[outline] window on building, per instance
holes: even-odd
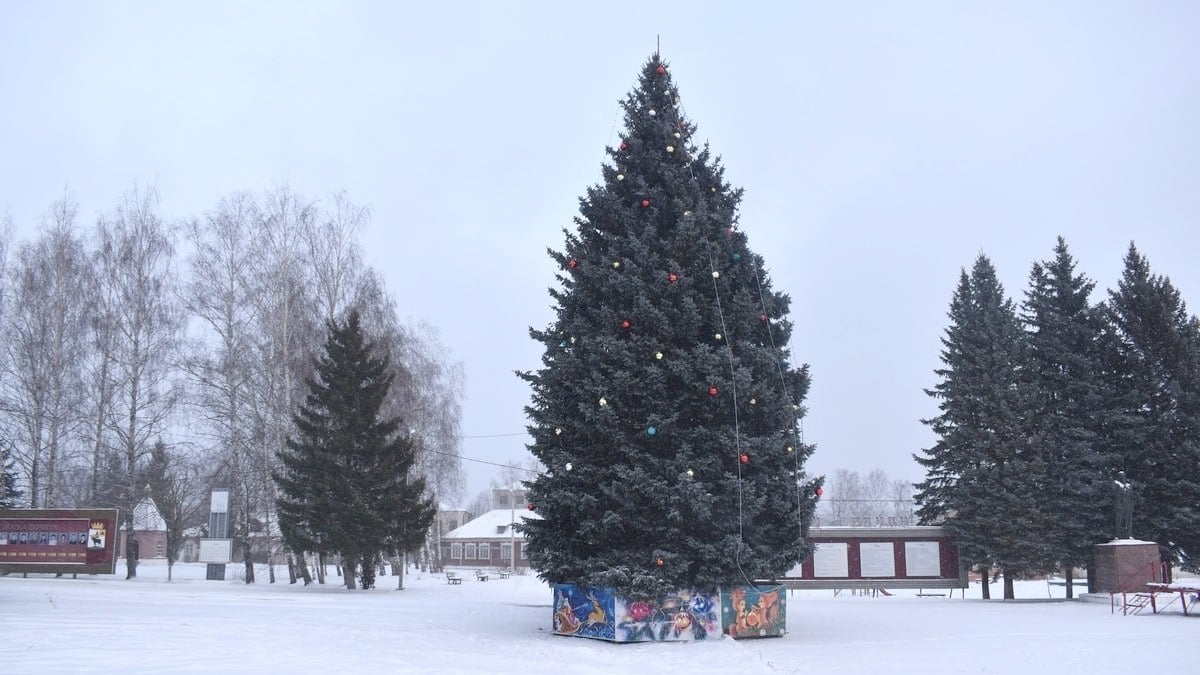
[[[500,554],[501,560],[508,561],[512,559],[512,543],[500,543]]]
[[[479,543],[478,546],[478,556],[480,560],[490,560],[490,545],[487,543]]]
[[[465,544],[465,559],[472,560],[476,559],[476,546],[473,544]]]
[[[462,558],[463,551],[462,550],[462,543],[452,543],[450,549],[450,558],[454,560],[458,560]]]
[[[155,551],[155,557],[165,557],[165,542],[161,541],[156,542]]]
[[[520,557],[523,561],[527,559],[527,552],[526,548],[522,543],[520,546],[520,550],[521,554]]]

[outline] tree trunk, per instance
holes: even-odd
[[[1066,592],[1066,599],[1073,599],[1074,596],[1073,591],[1073,566],[1068,564],[1065,568],[1064,573]]]
[[[311,585],[313,581],[308,565],[307,555],[303,553],[296,554],[296,559],[300,574],[305,586]]]
[[[982,565],[977,568],[981,577],[982,599],[986,600],[990,600],[990,571],[988,567]]]
[[[254,567],[252,557],[249,538],[245,536],[242,537],[241,544],[243,555],[243,560],[245,571],[245,583],[250,584],[255,583]]]
[[[321,552],[317,554],[317,574],[318,582],[321,586],[325,584],[325,554]]]
[[[344,568],[342,574],[347,590],[356,590],[356,585],[355,577],[356,557],[354,554],[343,553],[340,567]]]
[[[288,568],[289,578],[289,584],[295,584],[297,581],[296,564],[296,560],[293,554],[290,551],[287,555],[286,560]]]
[[[1014,590],[1014,581],[1012,575],[1006,570],[1003,575],[1004,585],[1004,599],[1008,600],[1015,599]]]
[[[126,579],[135,578],[139,552],[138,551],[138,543],[134,536],[132,514],[127,517],[126,524],[126,560],[127,574]]]

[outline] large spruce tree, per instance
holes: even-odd
[[[1005,597],[1012,597],[1012,579],[1049,568],[1050,553],[1043,534],[1049,532],[1046,515],[1037,502],[1049,468],[1044,456],[1025,434],[1021,415],[1028,404],[1021,380],[1025,343],[1013,302],[1006,298],[990,260],[981,253],[969,274],[964,270],[951,304],[942,353],[943,367],[935,371],[942,380],[926,393],[938,400],[940,415],[924,421],[938,436],[934,446],[913,457],[928,471],[925,480],[916,485],[917,514],[923,523],[944,523],[957,539],[968,562],[985,568],[996,566],[1005,572]]]
[[[549,251],[560,267],[559,287],[551,290],[556,318],[548,327],[530,333],[545,348],[540,370],[520,374],[533,386],[529,408],[531,451],[545,466],[545,473],[529,483],[531,502],[542,517],[524,525],[532,565],[545,580],[614,587],[633,596],[653,596],[672,589],[705,589],[780,576],[806,554],[805,533],[813,513],[816,482],[805,477],[803,466],[811,451],[797,433],[809,380],[807,368],[790,365],[789,297],[773,290],[762,261],[736,223],[741,191],[726,183],[718,160],[692,142],[697,128],[684,115],[668,66],[656,54],[645,64],[636,87],[623,102],[625,130],[603,169],[603,182],[588,189],[563,251]]]
[[[1076,264],[1063,238],[1059,237],[1051,260],[1033,264],[1023,309],[1028,348],[1023,369],[1028,408],[1023,417],[1028,438],[1044,455],[1047,469],[1043,482],[1037,486],[1033,501],[1050,531],[1031,531],[1028,536],[1044,538],[1053,557],[1046,562],[1063,565],[1070,582],[1072,568],[1089,566],[1094,545],[1110,538],[1111,528],[1110,512],[1096,506],[1109,503],[1112,483],[1108,473],[1112,464],[1103,435],[1109,421],[1102,375],[1104,368],[1099,344],[1104,322],[1088,300],[1095,283],[1075,271]],[[1069,582],[1066,594],[1071,598],[1074,590]]]
[[[1123,470],[1135,487],[1134,537],[1159,543],[1165,559],[1178,563],[1189,553],[1193,560],[1200,554],[1200,481],[1195,468],[1200,465],[1200,323],[1188,313],[1180,294],[1167,277],[1151,274],[1149,262],[1131,243],[1116,291],[1110,291],[1106,314],[1113,328],[1112,390],[1120,413],[1113,437],[1112,453],[1120,457],[1114,471]]]
[[[380,552],[409,552],[422,541],[436,511],[432,501],[424,497],[424,479],[410,475],[414,460],[414,442],[397,418],[380,420],[380,410],[394,377],[389,358],[374,355],[362,332],[357,312],[351,312],[344,324],[331,323],[323,354],[316,361],[316,377],[308,381],[309,392],[295,420],[296,436],[287,440],[287,451],[280,453],[282,468],[275,477],[279,490],[279,524],[285,541],[296,551],[339,552],[345,559],[347,588],[355,588],[355,567],[363,570],[364,586],[369,587],[373,578],[373,562]]]

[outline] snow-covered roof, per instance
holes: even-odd
[[[489,511],[444,535],[441,539],[509,539],[513,537],[511,526],[514,514],[513,510],[505,508]],[[541,519],[539,514],[526,510],[518,510],[514,512],[518,522],[523,519]],[[523,538],[519,531],[514,535],[519,539]]]
[[[133,512],[133,522],[135,530],[144,531],[164,531],[167,529],[165,523],[152,499],[147,497],[136,505]]]

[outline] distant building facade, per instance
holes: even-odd
[[[492,568],[500,569],[509,568],[519,571],[528,568],[528,558],[523,534],[515,530],[513,526],[525,519],[542,518],[537,513],[528,509],[525,490],[498,489],[493,491],[493,504],[505,504],[504,508],[496,508],[469,521],[443,535],[438,549],[443,567]]]

